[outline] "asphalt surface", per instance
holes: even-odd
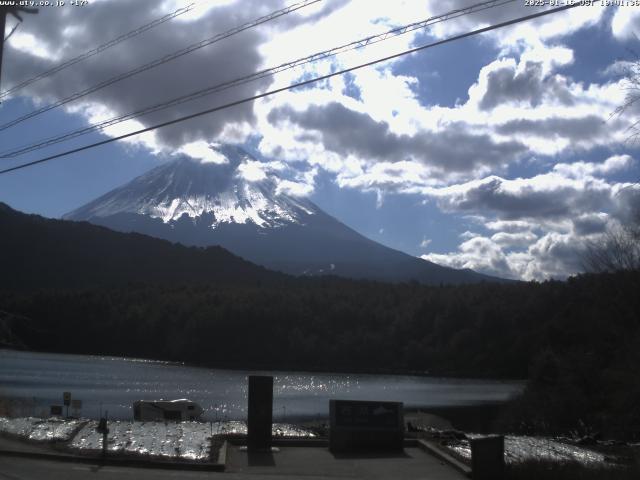
[[[227,472],[204,472],[77,463],[65,461],[55,461],[0,455],[0,480],[26,480],[45,479],[49,480],[114,479],[184,479],[223,478],[231,480],[273,480],[299,478],[310,480],[396,479],[461,480],[467,478],[439,460],[417,448],[406,448],[404,454],[391,456],[354,456],[336,457],[325,448],[285,447],[272,454],[250,455],[233,446],[228,453]]]
[[[392,479],[461,480],[467,478],[449,464],[418,447],[406,447],[403,453],[386,455],[382,454],[338,455],[331,454],[326,446],[280,446],[271,453],[249,453],[238,445],[228,444],[226,452],[226,472],[186,470],[166,467],[162,468],[143,463],[134,466],[129,464],[105,464],[85,458],[81,461],[75,460],[66,453],[52,448],[47,444],[41,444],[0,437],[0,480],[26,480],[135,479],[194,479],[211,478],[263,480],[295,479],[316,480]]]
[[[334,455],[326,448],[314,448],[284,447],[271,454],[249,454],[232,445],[227,451],[227,472],[245,474],[247,478],[273,478],[274,474],[283,478],[370,479],[398,479],[459,480],[467,478],[444,462],[416,447],[405,448],[403,453],[386,455],[375,454],[347,455]]]
[[[53,461],[16,457],[0,456],[0,480],[51,480],[118,479],[199,479],[220,477],[225,475],[224,473],[200,472],[143,468],[104,466],[71,462]],[[231,480],[234,476],[225,476]]]

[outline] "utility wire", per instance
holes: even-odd
[[[19,22],[14,25],[9,34],[5,37],[4,38],[4,42],[8,41],[9,39],[15,32],[19,26],[21,22]]]
[[[322,0],[304,0],[302,1],[231,29],[167,55],[161,57],[141,66],[110,78],[84,90],[75,93],[56,102],[31,112],[4,124],[0,125],[0,131],[5,130],[26,120],[78,99],[133,76],[156,67],[197,50],[259,25],[321,1]]]
[[[417,47],[398,53],[311,79],[299,82],[259,94],[178,118],[98,142],[73,149],[33,161],[5,169],[0,171],[3,174],[46,162],[69,155],[107,144],[164,127],[246,103],[282,92],[314,83],[400,57],[451,42],[490,31],[555,13],[580,6],[578,2],[521,17],[447,38],[439,41]]]
[[[0,93],[0,100],[21,89],[37,81],[47,77],[100,53],[118,44],[141,34],[174,18],[190,11],[195,7],[195,2],[191,4],[154,20],[95,48],[80,55],[65,61],[59,64],[54,67],[24,81]]]
[[[517,0],[491,0],[453,11],[389,30],[385,32],[367,37],[301,58],[242,77],[218,84],[154,105],[63,134],[45,139],[35,143],[25,145],[0,152],[0,158],[12,158],[59,143],[66,141],[91,132],[101,130],[119,123],[168,108],[254,81],[306,64],[326,59],[345,52],[362,48],[419,29],[425,28],[431,25],[506,4],[515,2]]]

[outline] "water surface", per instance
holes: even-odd
[[[522,389],[522,383],[395,375],[344,374],[248,371],[200,368],[167,362],[117,357],[24,352],[0,349],[0,396],[23,399],[12,404],[19,409],[12,414],[24,416],[48,416],[49,405],[61,405],[63,392],[70,391],[73,399],[82,400],[82,408],[69,414],[97,419],[101,412],[108,411],[110,419],[132,419],[132,401],[143,399],[153,400],[187,398],[197,402],[203,407],[205,421],[246,419],[247,385],[247,374],[266,374],[274,376],[274,421],[286,421],[303,418],[326,418],[328,414],[328,399],[400,401],[410,408],[442,406],[459,406],[506,401]]]

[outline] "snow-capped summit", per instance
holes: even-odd
[[[89,220],[121,214],[138,214],[161,220],[167,225],[186,217],[196,220],[206,214],[211,220],[210,227],[215,228],[223,223],[252,224],[261,228],[275,228],[290,223],[300,223],[303,218],[316,212],[318,208],[306,199],[298,199],[279,191],[277,178],[264,172],[260,166],[260,162],[239,147],[228,145],[213,144],[210,147],[220,160],[216,162],[204,161],[187,157],[183,157],[160,166],[82,207],[66,215],[65,219],[82,219]]]
[[[269,268],[297,275],[329,274],[348,277],[395,281],[416,280],[425,283],[467,283],[494,279],[469,270],[456,270],[440,266],[381,245],[363,236],[324,212],[308,199],[295,197],[286,193],[287,182],[239,147],[212,143],[204,161],[183,157],[157,167],[65,216],[66,220],[83,220],[119,231],[141,233],[191,246],[219,245],[246,259]]]

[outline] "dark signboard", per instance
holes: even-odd
[[[398,419],[402,409],[402,403],[392,402],[339,401],[335,401],[335,425],[339,427],[354,427],[383,428],[398,429]]]
[[[249,376],[248,406],[247,439],[247,446],[249,450],[271,450],[272,432],[273,387],[273,376]]]
[[[55,416],[61,416],[62,414],[63,409],[62,406],[58,405],[51,405],[50,408],[50,415]]]
[[[329,447],[332,452],[377,451],[402,451],[404,439],[403,404],[398,402],[357,401],[346,400],[330,400],[330,416]]]

